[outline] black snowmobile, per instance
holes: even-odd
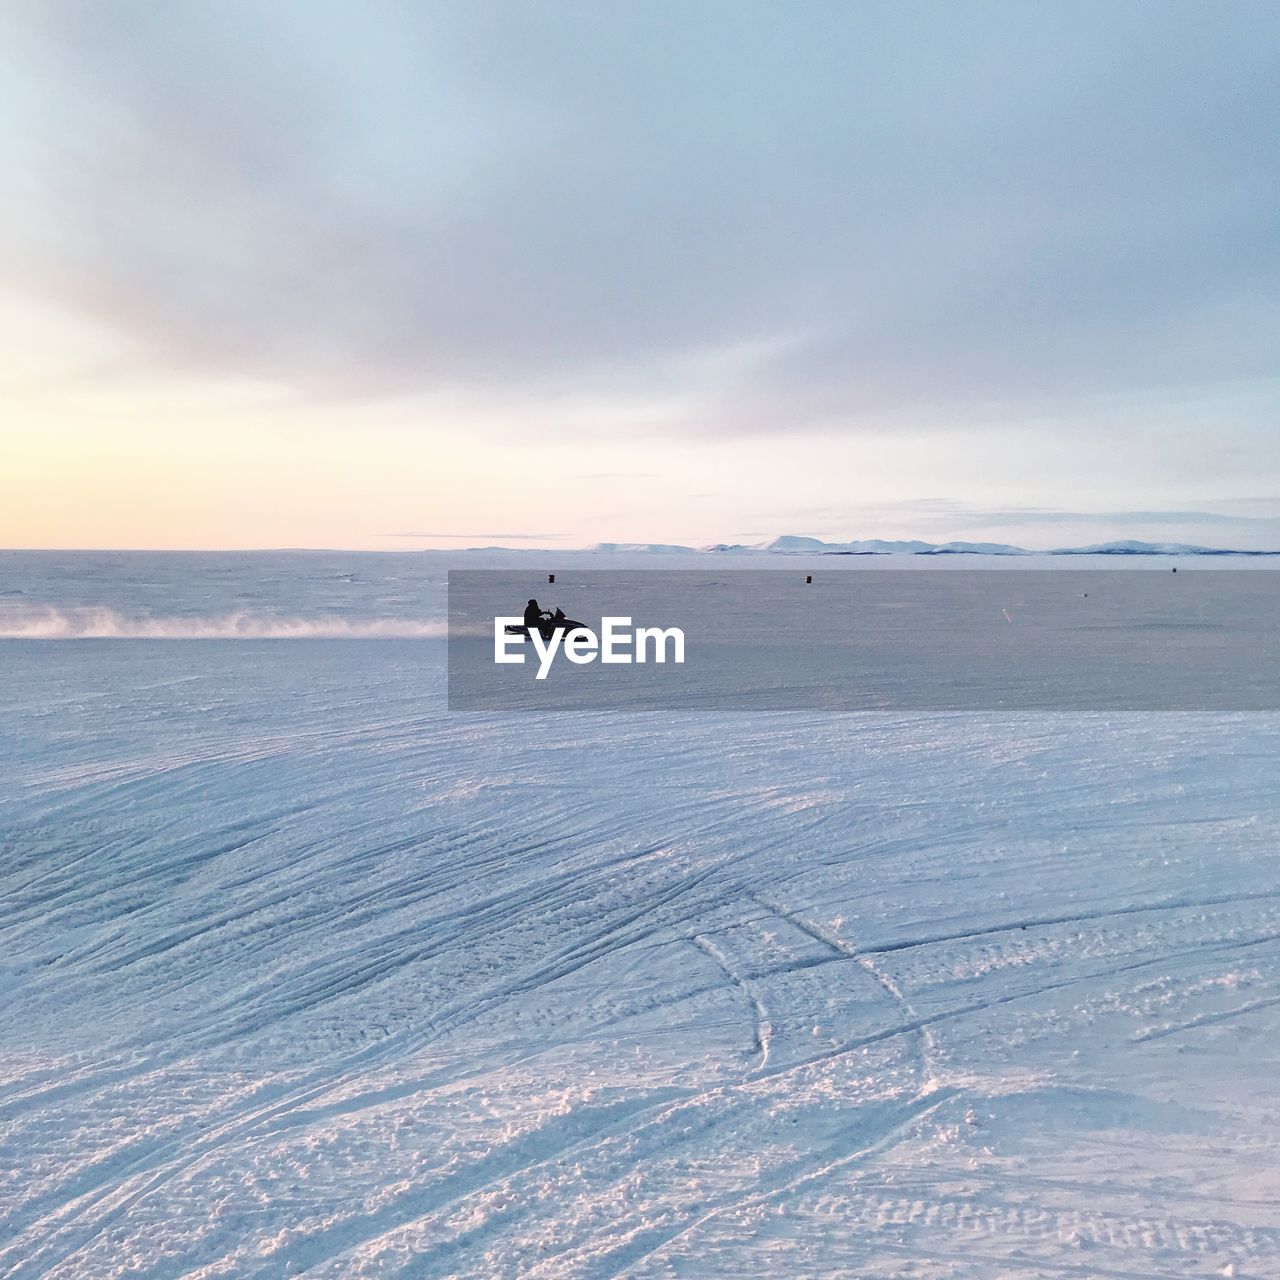
[[[546,643],[552,641],[556,629],[562,629],[565,638],[576,630],[586,630],[585,624],[566,617],[561,609],[556,609],[554,614],[544,615],[536,629]],[[535,628],[522,624],[508,624],[505,628],[506,633],[512,635],[531,635]]]

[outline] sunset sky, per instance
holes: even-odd
[[[0,350],[0,547],[400,547],[765,539],[772,536],[990,538],[1043,547],[1123,537],[1280,548],[1280,7],[1272,3],[575,3],[63,3],[0,4]]]

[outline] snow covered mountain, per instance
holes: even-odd
[[[873,539],[830,542],[810,536],[783,535],[769,540],[751,544],[717,543],[697,547],[658,543],[598,543],[588,549],[595,552],[761,554],[802,555],[998,555],[1015,556],[1039,554],[1061,555],[1184,555],[1251,556],[1280,554],[1276,552],[1215,548],[1175,543],[1154,543],[1130,540],[1038,551],[1004,543],[952,541],[939,544],[920,540],[889,540]]]
[[[1278,554],[1275,552],[1211,548],[1197,545],[1174,543],[1154,543],[1126,540],[1052,551],[1048,554],[1063,555],[1174,555],[1248,556]]]

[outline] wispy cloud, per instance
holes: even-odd
[[[896,514],[914,520],[926,519],[953,524],[958,522],[1009,525],[1113,524],[1119,526],[1170,525],[1245,525],[1280,524],[1280,498],[1269,504],[1273,514],[1250,513],[1240,514],[1210,510],[1070,510],[1051,507],[1018,507],[996,508],[977,506],[952,499],[915,499],[863,508],[863,513],[870,511],[879,516]]]
[[[412,532],[385,533],[378,536],[391,538],[451,541],[498,540],[512,542],[539,542],[563,540],[567,535],[559,533],[544,533],[479,532],[471,533],[410,531]]]

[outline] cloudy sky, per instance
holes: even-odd
[[[1280,5],[1264,3],[801,2],[487,3],[26,1],[0,4],[0,342],[0,546],[452,546],[473,543],[754,540],[780,534],[1002,538],[1037,547],[1126,536],[1280,547]]]

